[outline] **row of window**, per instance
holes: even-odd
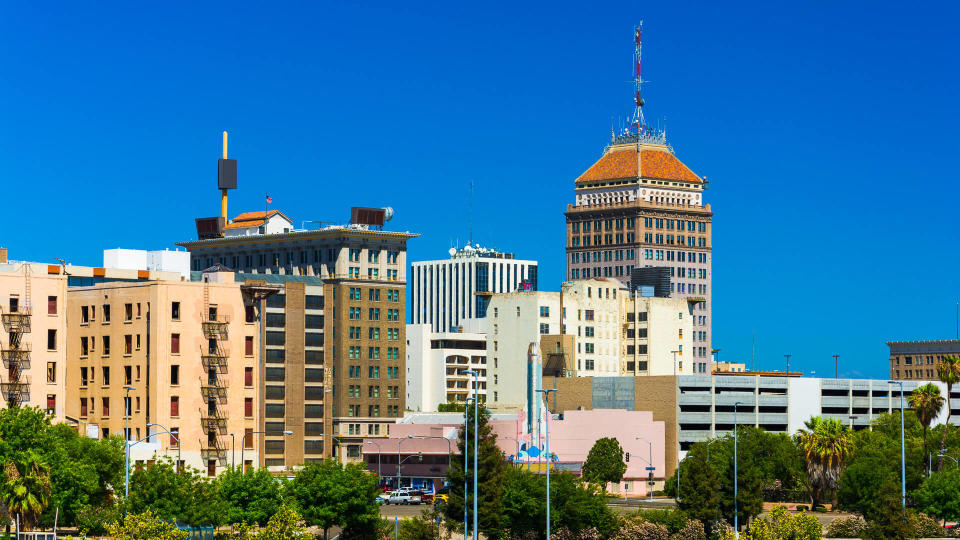
[[[348,330],[349,339],[358,340],[363,338],[362,327],[356,326],[357,327],[351,326]],[[380,327],[367,327],[367,340],[380,341]],[[399,328],[395,327],[387,327],[386,338],[389,341],[399,341]]]
[[[339,249],[325,249],[315,249],[311,252],[306,250],[252,254],[242,254],[229,256],[209,257],[205,259],[206,267],[213,266],[216,262],[234,269],[285,265],[318,263],[335,263]],[[385,251],[385,259],[387,264],[397,264],[399,260],[399,251]],[[360,262],[361,249],[350,249],[348,255],[350,262]],[[368,250],[368,262],[374,263],[379,262],[381,251]],[[193,265],[195,271],[201,270],[201,258],[194,258]]]
[[[597,232],[604,230],[608,231],[612,230],[629,229],[633,229],[636,223],[633,217],[622,218],[576,222],[571,222],[571,230],[574,232],[582,232],[587,233],[591,232],[591,228]],[[702,221],[679,220],[644,217],[643,222],[644,227],[670,230],[706,232],[707,223]]]
[[[367,354],[366,358],[370,360],[379,360],[381,357],[381,347],[372,347],[367,347]],[[362,346],[351,346],[348,347],[348,357],[351,359],[358,359],[362,358]],[[398,347],[386,347],[386,358],[390,360],[399,360],[400,355]]]
[[[362,377],[362,367],[358,365],[348,366],[348,377],[352,379],[358,379]],[[380,379],[380,366],[368,366],[367,375],[369,379]],[[400,371],[398,367],[388,366],[386,369],[386,378],[391,379],[398,379]]]
[[[380,301],[381,297],[381,289],[377,288],[367,288],[368,301]],[[399,302],[400,293],[398,289],[386,289],[386,301],[391,302]],[[362,294],[363,288],[357,287],[350,287],[348,292],[350,300],[362,300]]]
[[[362,320],[363,309],[360,307],[349,307],[348,316],[350,320]],[[368,308],[367,313],[367,320],[374,321],[379,321],[381,316],[381,308]],[[395,308],[386,309],[386,320],[395,322],[399,320],[399,309]]]
[[[400,395],[399,386],[385,386],[386,399],[399,399]],[[367,398],[381,398],[381,387],[378,385],[367,386]],[[348,385],[348,398],[361,398],[361,385]]]
[[[351,279],[361,279],[362,277],[360,267],[352,267],[348,267],[348,277]],[[375,268],[368,268],[366,278],[370,280],[377,280],[381,279],[379,269]],[[387,269],[385,279],[389,281],[398,281],[398,270],[394,269]]]
[[[349,405],[347,411],[347,417],[360,417],[362,412],[361,405]],[[367,410],[367,417],[381,417],[381,405],[368,405]],[[400,410],[399,405],[386,405],[386,417],[400,417]]]

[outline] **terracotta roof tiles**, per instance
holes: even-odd
[[[640,160],[636,159],[638,152],[636,147],[609,151],[596,162],[576,180],[577,184],[596,181],[626,179],[635,179],[639,177],[692,182],[701,182],[701,179],[671,153],[665,150],[644,149],[640,150]]]

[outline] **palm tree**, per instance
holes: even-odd
[[[28,529],[35,524],[39,516],[48,505],[52,490],[49,472],[33,453],[29,453],[18,463],[8,460],[5,470],[5,479],[2,500],[11,515],[19,516],[21,527]]]
[[[796,442],[807,462],[807,470],[811,488],[811,502],[814,507],[820,504],[825,491],[834,491],[834,506],[836,506],[836,491],[838,487],[840,475],[852,450],[852,439],[850,430],[838,418],[826,418],[816,416],[805,422],[806,429],[801,429],[796,436]]]
[[[944,454],[946,450],[946,443],[947,433],[950,426],[951,410],[949,402],[953,385],[960,381],[960,358],[954,355],[947,355],[937,364],[938,377],[947,387],[947,418],[942,437],[939,454]],[[943,465],[943,457],[940,457],[938,463],[938,471],[942,471]]]
[[[923,456],[925,461],[929,459],[929,454],[927,448],[927,432],[933,420],[939,415],[944,403],[944,399],[941,394],[940,389],[935,383],[928,383],[915,389],[910,395],[908,399],[910,407],[914,409],[923,428]]]

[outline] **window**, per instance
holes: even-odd
[[[51,383],[56,383],[56,362],[47,362],[46,378],[46,382]]]
[[[595,333],[595,329],[591,326],[586,326],[588,327],[584,327],[584,333],[585,337],[594,337]]]
[[[368,300],[371,301],[380,301],[380,289],[378,289],[372,288],[368,290]]]
[[[253,367],[244,367],[244,385],[248,387],[253,386]]]
[[[48,394],[46,398],[46,405],[47,413],[51,415],[56,415],[56,394]]]
[[[180,302],[174,301],[171,305],[171,318],[174,320],[180,320]]]
[[[124,355],[131,355],[133,350],[133,336],[128,334],[124,336]]]
[[[253,398],[249,397],[244,398],[244,416],[247,418],[253,417]]]
[[[124,366],[124,384],[128,386],[132,384],[132,366]]]
[[[172,333],[171,336],[170,350],[171,354],[179,354],[180,350],[180,333]]]
[[[54,329],[48,329],[47,334],[47,350],[56,350],[57,342],[56,336],[58,331]]]
[[[110,305],[108,304],[104,304],[103,307],[103,322],[107,324],[110,320]]]
[[[48,314],[53,315],[57,314],[57,296],[48,296]]]
[[[245,428],[244,432],[243,441],[243,445],[244,449],[253,449],[253,428]]]
[[[539,333],[542,334],[549,334],[549,323],[540,323],[539,328]]]
[[[101,416],[105,418],[109,417],[110,413],[109,402],[109,398],[104,396],[101,400]]]
[[[594,319],[594,310],[585,310],[584,315],[584,319],[588,321],[593,321]]]
[[[179,385],[179,365],[170,365],[170,384],[174,386]]]
[[[80,368],[81,376],[81,386],[87,386],[88,382],[88,368],[86,367],[82,367]],[[92,369],[91,367],[91,371],[92,373]]]
[[[89,310],[88,306],[81,306],[81,324],[85,324],[89,323],[90,319],[89,314]]]
[[[170,401],[170,415],[173,417],[179,417],[179,396],[171,396]]]
[[[133,317],[133,307],[132,303],[126,303],[124,306],[124,320],[127,322],[132,321]]]
[[[105,386],[109,386],[110,384],[110,368],[106,366],[102,367],[102,385]]]
[[[87,403],[87,398],[80,398],[80,416],[85,418],[88,414]]]
[[[244,349],[244,354],[247,356],[252,356],[254,353],[254,343],[253,336],[245,336]]]

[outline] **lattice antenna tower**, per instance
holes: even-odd
[[[644,101],[642,97],[642,86],[644,82],[641,75],[642,30],[643,21],[635,28],[634,75],[635,97],[635,111],[631,123],[631,127],[636,135],[640,135],[642,131],[646,131],[646,124],[643,113]]]

